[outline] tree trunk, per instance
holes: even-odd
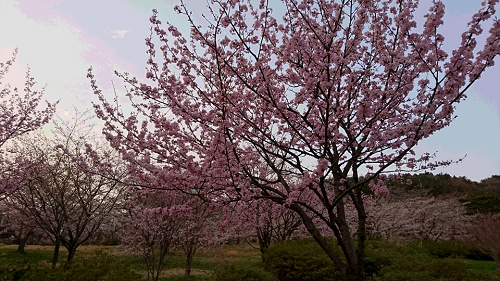
[[[494,260],[498,268],[500,268],[500,256],[499,254],[494,252],[495,251],[491,251],[488,253],[489,252],[484,252],[487,254],[491,256]]]
[[[264,253],[269,247],[271,243],[271,232],[266,229],[261,229],[257,228],[257,236],[259,245],[259,249],[261,253],[261,257],[263,258],[264,257]]]
[[[292,204],[289,208],[298,213],[302,220],[304,225],[313,238],[325,252],[329,257],[337,268],[341,274],[343,280],[350,280],[348,273],[352,272],[347,268],[345,263],[340,259],[340,257],[332,247],[325,239],[321,234],[312,220],[304,211],[300,206],[296,204]]]
[[[358,272],[360,276],[360,279],[363,279],[365,274],[364,267],[365,254],[366,230],[366,221],[367,217],[363,201],[361,189],[357,189],[353,195],[352,193],[352,200],[356,208],[358,215],[357,243],[357,257],[356,272]]]
[[[53,254],[52,265],[53,270],[56,267],[58,259],[60,246],[61,242],[60,240],[60,236],[57,236],[56,238],[54,250]]]
[[[193,242],[190,242],[189,245],[186,246],[186,259],[185,276],[186,278],[190,276],[191,272],[191,268],[192,262],[193,261],[196,249],[196,248]]]
[[[77,247],[76,246],[72,246],[67,248],[68,252],[67,260],[67,264],[70,264],[72,260],[74,257],[76,250]]]
[[[17,253],[24,254],[25,254],[25,250],[24,250],[28,240],[33,234],[33,232],[28,232],[27,234],[19,239],[19,245],[18,243]]]

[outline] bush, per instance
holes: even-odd
[[[215,270],[215,280],[218,281],[273,281],[277,279],[270,272],[265,270],[263,267],[251,266],[245,266],[238,264],[231,263],[223,266],[219,267]]]
[[[493,261],[493,259],[491,256],[476,248],[471,246],[468,250],[464,257],[468,259],[479,261]]]
[[[369,241],[367,244],[367,259],[375,260],[379,270],[371,276],[373,280],[408,280],[412,281],[443,280],[489,280],[485,275],[469,271],[467,265],[462,260],[451,258],[435,258],[438,256],[459,256],[467,252],[467,245],[456,241],[435,243],[431,242],[424,242],[420,245],[410,244],[399,246],[381,241]],[[366,266],[364,270],[368,272]]]
[[[447,241],[440,241],[436,242],[430,241],[424,241],[420,242],[423,249],[424,249],[430,254],[435,257],[439,258],[454,257],[465,257],[470,250],[470,246],[462,242],[457,241],[453,240]]]
[[[468,244],[456,241],[438,242],[425,241],[418,244],[413,243],[400,245],[379,240],[369,240],[366,244],[366,254],[364,264],[365,275],[367,280],[411,280],[415,281],[440,280],[496,280],[483,273],[469,270],[465,261],[451,257],[465,257],[473,251]],[[339,275],[331,261],[315,242],[311,239],[303,239],[272,244],[264,255],[265,266],[280,280],[339,280]]]
[[[454,257],[458,257],[475,260],[489,261],[493,260],[493,258],[481,251],[475,246],[470,243],[451,240],[449,241],[440,241],[436,242],[430,241],[426,241],[418,242],[420,246],[414,246],[416,247],[420,247],[433,256],[439,258]]]
[[[458,281],[475,280],[489,280],[486,275],[478,272],[475,273],[468,270],[466,264],[460,260],[451,258],[438,259],[430,257],[424,254],[410,256],[401,256],[400,258],[391,260],[391,265],[383,268],[373,280],[388,281],[404,280],[413,281],[454,280]]]
[[[313,239],[301,239],[299,240],[277,242],[271,245],[264,254],[263,258],[266,268],[270,271],[280,280],[330,280],[338,280],[339,273],[335,268],[332,262],[329,258]]]

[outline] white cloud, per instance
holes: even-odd
[[[113,39],[122,38],[129,32],[132,30],[130,29],[118,29],[114,30],[110,30],[108,31],[112,34],[111,36]]]

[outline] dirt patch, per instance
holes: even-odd
[[[100,251],[109,252],[113,252],[117,246],[110,246],[88,245],[82,245],[77,248],[77,252],[82,252],[93,253],[100,250]],[[43,250],[52,251],[55,247],[51,245],[26,245],[25,250]],[[2,248],[13,249],[17,249],[18,245],[10,245],[0,244],[1,249]],[[61,252],[65,252],[66,248],[62,246],[61,245],[60,250]]]
[[[256,257],[260,256],[260,253],[257,248],[253,245],[243,244],[239,244],[241,245],[228,245],[224,246],[223,254],[227,257]]]
[[[165,277],[172,276],[179,276],[184,275],[185,271],[185,269],[183,268],[173,268],[171,269],[165,270],[162,275],[165,274]],[[214,273],[210,270],[196,269],[192,269],[191,271],[191,275],[200,276],[209,276],[213,274]]]
[[[185,272],[185,268],[173,268],[169,269],[161,270],[160,277],[162,277],[183,276]],[[192,269],[191,271],[191,275],[194,276],[211,276],[214,272],[210,270],[196,269]],[[142,271],[138,273],[142,275],[147,278],[147,273],[146,271]]]

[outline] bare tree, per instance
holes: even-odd
[[[87,115],[76,112],[72,123],[61,120],[55,124],[52,137],[47,137],[41,133],[28,137],[23,138],[19,143],[23,148],[25,161],[33,163],[30,169],[23,171],[29,175],[27,183],[22,186],[19,191],[13,194],[13,198],[24,207],[25,214],[33,217],[37,224],[51,239],[55,245],[52,266],[56,266],[61,243],[68,251],[67,262],[71,261],[78,246],[90,239],[97,231],[116,205],[122,195],[123,186],[118,179],[123,176],[123,167],[119,163],[112,150],[107,150],[104,146],[99,148],[97,142],[94,143],[91,157],[87,157],[88,141],[96,139],[92,134],[92,127],[87,124]],[[97,156],[100,160],[99,166],[94,162]],[[102,163],[110,163],[105,170]]]

